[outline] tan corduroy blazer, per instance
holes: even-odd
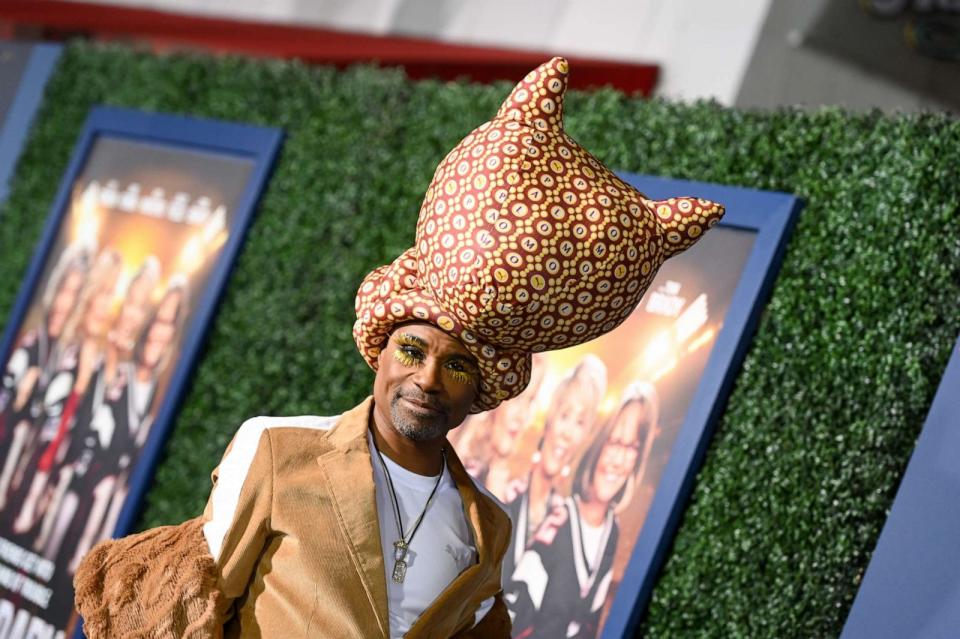
[[[202,517],[177,526],[156,529],[97,546],[82,563],[75,580],[78,611],[85,617],[87,637],[145,637],[384,638],[388,637],[387,591],[379,530],[372,463],[366,436],[373,398],[369,398],[356,408],[327,422],[320,418],[258,418],[243,425],[213,475],[215,488]],[[478,553],[478,562],[461,573],[421,615],[406,636],[417,638],[509,637],[510,621],[500,593],[500,565],[510,539],[510,520],[495,501],[478,490],[454,453],[448,456],[449,470],[459,490]],[[495,596],[495,605],[475,626],[475,613],[482,602]],[[243,481],[231,487],[239,467]]]

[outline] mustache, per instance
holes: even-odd
[[[448,411],[448,407],[438,399],[427,394],[414,389],[409,389],[405,390],[401,388],[397,390],[394,402],[402,398],[424,406],[432,410],[438,411],[446,414]]]

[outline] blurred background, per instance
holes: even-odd
[[[622,90],[683,100],[712,99],[726,106],[755,107],[839,105],[858,110],[877,107],[885,111],[956,110],[960,104],[960,2],[953,0],[743,0],[721,3],[710,0],[545,0],[468,2],[464,0],[110,0],[74,3],[62,0],[6,0],[0,4],[0,35],[8,39],[64,40],[76,36],[133,43],[159,50],[191,48],[213,51],[231,51],[341,65],[373,60],[389,66],[403,65],[412,77],[471,77],[476,80],[509,79],[547,53],[560,53],[578,61],[574,87],[609,84]]]

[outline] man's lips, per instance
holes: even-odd
[[[415,398],[405,396],[401,396],[401,399],[411,407],[422,412],[443,413],[445,412],[443,408],[435,403],[422,401]]]

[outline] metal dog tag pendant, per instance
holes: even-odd
[[[398,584],[403,583],[405,576],[407,565],[405,561],[401,559],[396,562],[393,570],[392,577],[393,581]]]

